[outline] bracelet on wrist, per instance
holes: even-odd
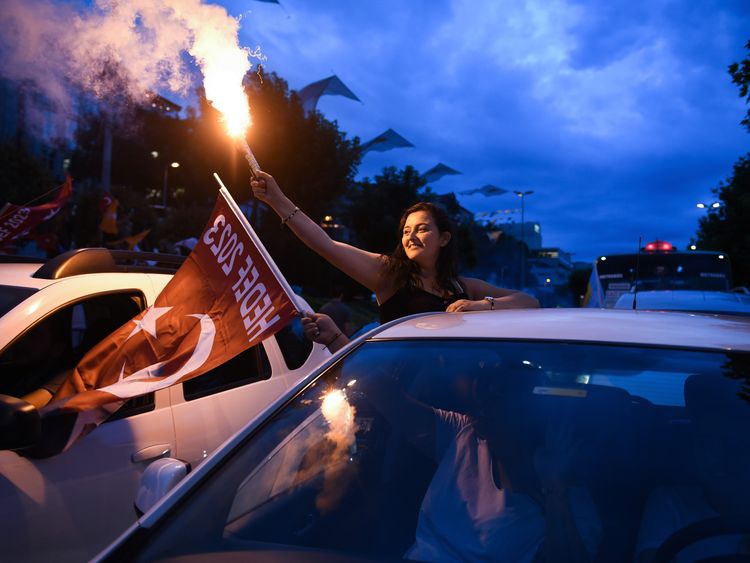
[[[343,333],[339,332],[324,346],[327,348],[333,344],[342,334]]]
[[[484,296],[486,297],[482,298],[490,304],[490,310],[494,310],[495,306],[495,298],[491,296]]]
[[[295,206],[293,210],[285,217],[281,220],[281,227],[285,226],[286,223],[294,217],[297,212],[301,211],[299,207]]]

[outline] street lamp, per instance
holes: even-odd
[[[169,168],[178,168],[181,164],[178,162],[172,162],[169,164],[165,163],[164,170],[163,186],[162,197],[162,204],[165,210],[167,206],[168,182],[168,174]]]
[[[180,168],[180,163],[175,161],[169,162],[167,159],[164,164],[163,178],[162,195],[162,207],[166,210],[167,205],[168,185],[168,176],[169,168]],[[160,154],[157,150],[152,150],[150,154],[153,159],[159,158]]]
[[[521,240],[522,244],[521,263],[521,289],[523,290],[525,283],[525,264],[526,252],[524,247],[525,245],[525,197],[534,193],[533,189],[526,191],[514,191],[515,195],[521,198]]]
[[[697,204],[696,202],[696,207],[700,209],[717,209],[722,206],[720,202],[714,202],[710,204],[706,204],[702,202],[698,202]]]

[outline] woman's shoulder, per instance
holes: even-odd
[[[380,270],[376,286],[374,291],[378,304],[381,305],[395,295],[401,288],[397,287],[394,260],[388,255],[380,254],[378,257],[380,261]]]

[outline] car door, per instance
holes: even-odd
[[[133,500],[141,474],[150,460],[170,453],[174,445],[174,428],[169,407],[169,392],[166,390],[129,401],[106,422],[61,454],[44,459],[31,459],[10,451],[0,451],[0,540],[4,559],[16,561],[78,561],[87,559],[111,541],[135,520]],[[111,292],[87,297],[54,309],[17,338],[0,354],[0,392],[24,398],[50,384],[49,398],[60,381],[59,373],[70,371],[90,347],[138,313],[146,304],[146,298],[141,291],[129,290]]]
[[[194,466],[265,408],[291,385],[318,365],[330,355],[324,347],[312,344],[304,337],[299,319],[294,319],[292,323],[260,344],[247,350],[228,362],[209,372],[171,388],[171,395],[176,437],[176,450],[173,456],[190,463]]]

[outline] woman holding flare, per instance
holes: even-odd
[[[434,311],[446,311],[450,312],[539,307],[538,301],[526,293],[497,287],[482,280],[459,276],[457,271],[455,230],[446,212],[432,203],[417,203],[406,210],[401,219],[399,229],[401,240],[390,255],[377,254],[331,239],[323,229],[303,213],[282,191],[272,176],[260,170],[251,185],[255,197],[269,205],[300,240],[334,266],[374,293],[379,306],[381,323],[415,313]]]

